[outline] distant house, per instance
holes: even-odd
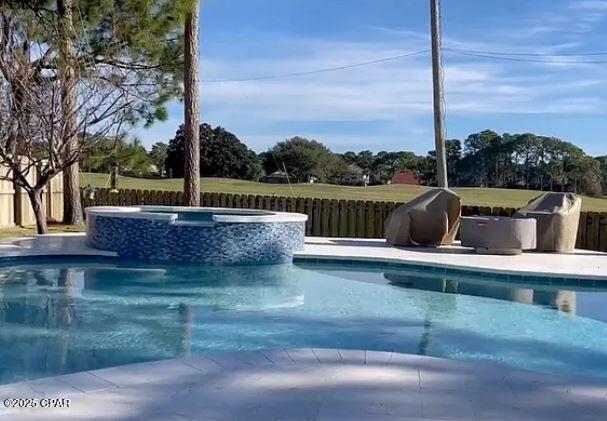
[[[369,182],[369,175],[364,173],[366,172],[356,164],[348,164],[347,169],[343,176],[341,178],[339,184],[345,185],[358,186],[366,186]]]
[[[264,182],[274,184],[287,184],[289,181],[288,175],[286,172],[282,171],[277,171],[265,176],[263,180]]]
[[[420,179],[413,172],[409,170],[405,170],[399,172],[394,175],[391,181],[391,184],[414,185],[421,185],[422,183]]]

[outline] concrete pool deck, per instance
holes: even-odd
[[[0,386],[0,403],[9,398],[70,398],[70,408],[41,408],[15,409],[0,407],[0,420],[74,420],[78,419],[123,420],[402,420],[429,419],[486,420],[607,420],[607,380],[584,379],[531,372],[485,362],[470,362],[387,352],[326,349],[281,349],[272,351],[238,352],[121,366]],[[519,274],[550,275],[592,279],[607,279],[607,254],[579,250],[569,255],[526,253],[520,256],[483,256],[457,246],[441,248],[395,248],[387,246],[383,240],[309,238],[304,250],[295,256],[300,259],[372,260],[380,262],[422,264],[467,270],[500,271]],[[81,256],[115,256],[111,253],[85,247],[83,234],[61,234],[0,241],[0,260],[5,257],[64,255]]]
[[[576,250],[570,254],[556,254],[528,252],[517,256],[483,255],[476,254],[469,248],[465,248],[458,245],[437,248],[425,247],[399,248],[388,246],[384,240],[374,239],[362,239],[306,237],[304,250],[295,254],[296,259],[324,259],[369,261],[389,263],[406,263],[428,265],[449,268],[490,272],[503,272],[521,275],[569,277],[583,279],[607,279],[607,253],[603,253],[585,250]],[[0,241],[0,257],[10,257],[62,255],[115,256],[115,253],[93,249],[85,245],[85,236],[82,232],[73,234],[57,234]]]
[[[326,349],[281,349],[277,350],[224,353],[205,357],[193,357],[115,367],[8,385],[0,387],[0,401],[9,398],[70,398],[69,408],[0,409],[0,420],[75,420],[80,419],[117,420],[392,420],[442,419],[463,420],[601,420],[607,419],[607,380],[601,382],[568,378],[511,369],[487,363],[457,361],[414,355],[373,351]]]

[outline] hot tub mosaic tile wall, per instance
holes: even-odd
[[[166,261],[211,264],[264,264],[290,262],[294,252],[304,248],[305,222],[247,223],[219,223],[203,225],[187,225],[173,224],[166,221],[140,218],[110,217],[90,214],[87,219],[87,244],[92,247],[104,250],[115,251],[120,257],[148,261]]]

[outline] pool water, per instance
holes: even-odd
[[[405,352],[457,359],[495,361],[515,367],[560,374],[607,377],[607,290],[594,287],[510,284],[485,280],[471,276],[457,278],[434,275],[430,272],[375,265],[300,263],[270,266],[238,267],[165,266],[81,259],[76,261],[63,260],[17,261],[0,266],[0,384],[41,377],[137,362],[230,350],[248,350],[284,347],[315,347],[354,348]]]
[[[167,211],[156,210],[151,211],[147,211],[150,213],[171,214],[177,214],[177,220],[185,222],[213,222],[216,215],[229,216],[239,216],[248,215],[247,213],[241,212],[217,211],[213,212],[209,211],[183,212],[166,210]],[[260,215],[267,214],[271,214],[268,212],[259,212]]]

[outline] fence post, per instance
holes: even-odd
[[[327,199],[323,199],[320,201],[321,211],[321,236],[326,237],[330,237],[330,221],[329,200]]]
[[[320,199],[313,199],[313,206],[312,211],[313,217],[312,232],[312,236],[321,236],[321,204]]]
[[[375,202],[373,207],[373,211],[375,220],[373,238],[382,238],[383,229],[384,211],[383,209],[386,203],[382,202]]]
[[[586,218],[586,214],[585,212],[581,212],[578,227],[578,231],[577,236],[576,243],[575,247],[579,249],[584,249],[585,247],[585,240]]]
[[[306,235],[308,236],[312,235],[312,226],[314,218],[313,211],[313,199],[309,198],[306,198],[304,204],[304,213],[307,214],[308,218],[306,225]]]
[[[593,250],[599,250],[599,214],[596,212],[587,212],[586,248]]]
[[[607,252],[607,213],[603,213],[605,212],[599,214],[600,218],[599,223],[599,245],[598,250],[603,252]]]
[[[366,233],[365,202],[363,201],[356,201],[356,238],[364,238]]]
[[[354,238],[356,237],[356,226],[357,222],[356,213],[356,201],[352,200],[348,200],[347,205],[347,237]]]
[[[347,219],[348,214],[347,209],[348,211],[348,205],[346,200],[341,199],[338,203],[339,209],[338,235],[338,236],[343,238],[348,236],[348,217]]]
[[[331,199],[329,203],[329,213],[328,217],[329,221],[329,237],[339,237],[339,202],[335,199]]]

